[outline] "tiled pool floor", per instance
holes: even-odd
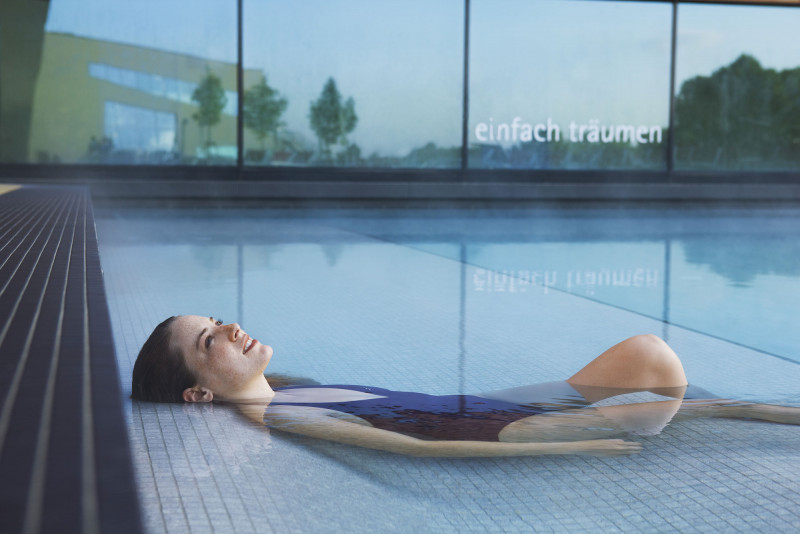
[[[789,305],[800,297],[797,244],[800,210],[514,210],[487,212],[452,210],[168,210],[107,206],[97,208],[98,233],[123,387],[128,390],[133,358],[153,326],[170,314],[197,313],[240,322],[248,332],[274,346],[273,371],[312,377],[324,383],[355,383],[435,393],[474,392],[565,378],[612,344],[631,335],[650,332],[666,337],[681,357],[691,381],[722,396],[799,404],[800,323]],[[670,425],[659,437],[643,438],[644,452],[629,458],[566,457],[451,460],[407,458],[252,428],[226,406],[176,406],[129,403],[128,422],[148,531],[324,532],[613,531],[659,532],[796,531],[800,525],[800,455],[797,444],[800,428],[744,421],[692,421]]]

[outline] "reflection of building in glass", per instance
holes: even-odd
[[[89,70],[90,76],[119,85],[136,89],[152,95],[159,96],[187,104],[193,104],[192,95],[197,87],[197,83],[158,75],[153,73],[120,68],[105,64],[89,63]],[[227,102],[224,109],[224,113],[235,116],[237,111],[237,92],[232,91],[225,91]]]
[[[177,119],[175,114],[162,112],[140,107],[127,105],[106,100],[104,115],[104,137],[108,146],[123,150],[151,152],[149,151],[176,152],[177,130]],[[94,153],[92,144],[90,154]]]
[[[236,157],[236,64],[152,49],[55,33],[46,33],[41,68],[34,98],[29,159],[38,162],[158,163],[233,162]],[[205,136],[193,116],[198,113],[198,102],[192,98],[195,89],[209,72],[219,77],[223,85],[225,103],[218,123],[211,127],[212,143],[207,144]],[[257,69],[244,72],[245,84],[255,82],[262,74]]]

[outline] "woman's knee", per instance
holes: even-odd
[[[642,353],[651,354],[671,353],[674,354],[668,344],[661,338],[654,334],[640,334],[627,339],[622,343],[630,345],[638,352]]]
[[[673,385],[686,385],[686,379],[682,364],[673,349],[661,338],[652,334],[644,334],[635,336],[626,340],[628,346],[626,351],[635,365],[643,367],[658,377],[656,381]]]
[[[675,362],[680,363],[679,358],[668,344],[661,338],[653,334],[641,334],[627,339],[622,343],[626,345],[625,350],[627,354],[636,358],[646,358],[652,360],[652,364],[671,364]]]
[[[643,334],[626,339],[605,352],[567,381],[571,383],[587,385],[598,385],[616,387],[670,387],[686,385],[686,378],[680,361],[669,345],[657,336],[649,334]]]

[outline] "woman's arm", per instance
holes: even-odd
[[[548,443],[520,443],[465,441],[425,441],[398,433],[344,420],[334,416],[337,412],[313,407],[299,406],[277,406],[268,408],[264,416],[264,421],[270,428],[331,441],[413,456],[450,457],[472,457],[525,456],[557,454],[571,454],[607,456],[636,453],[642,448],[638,443],[612,439]]]

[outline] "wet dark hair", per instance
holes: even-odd
[[[154,402],[184,402],[183,391],[196,385],[197,381],[196,377],[187,366],[184,355],[180,349],[171,343],[172,335],[170,327],[176,318],[174,316],[165,320],[156,327],[141,348],[134,366],[132,377],[132,390],[131,399]]]

